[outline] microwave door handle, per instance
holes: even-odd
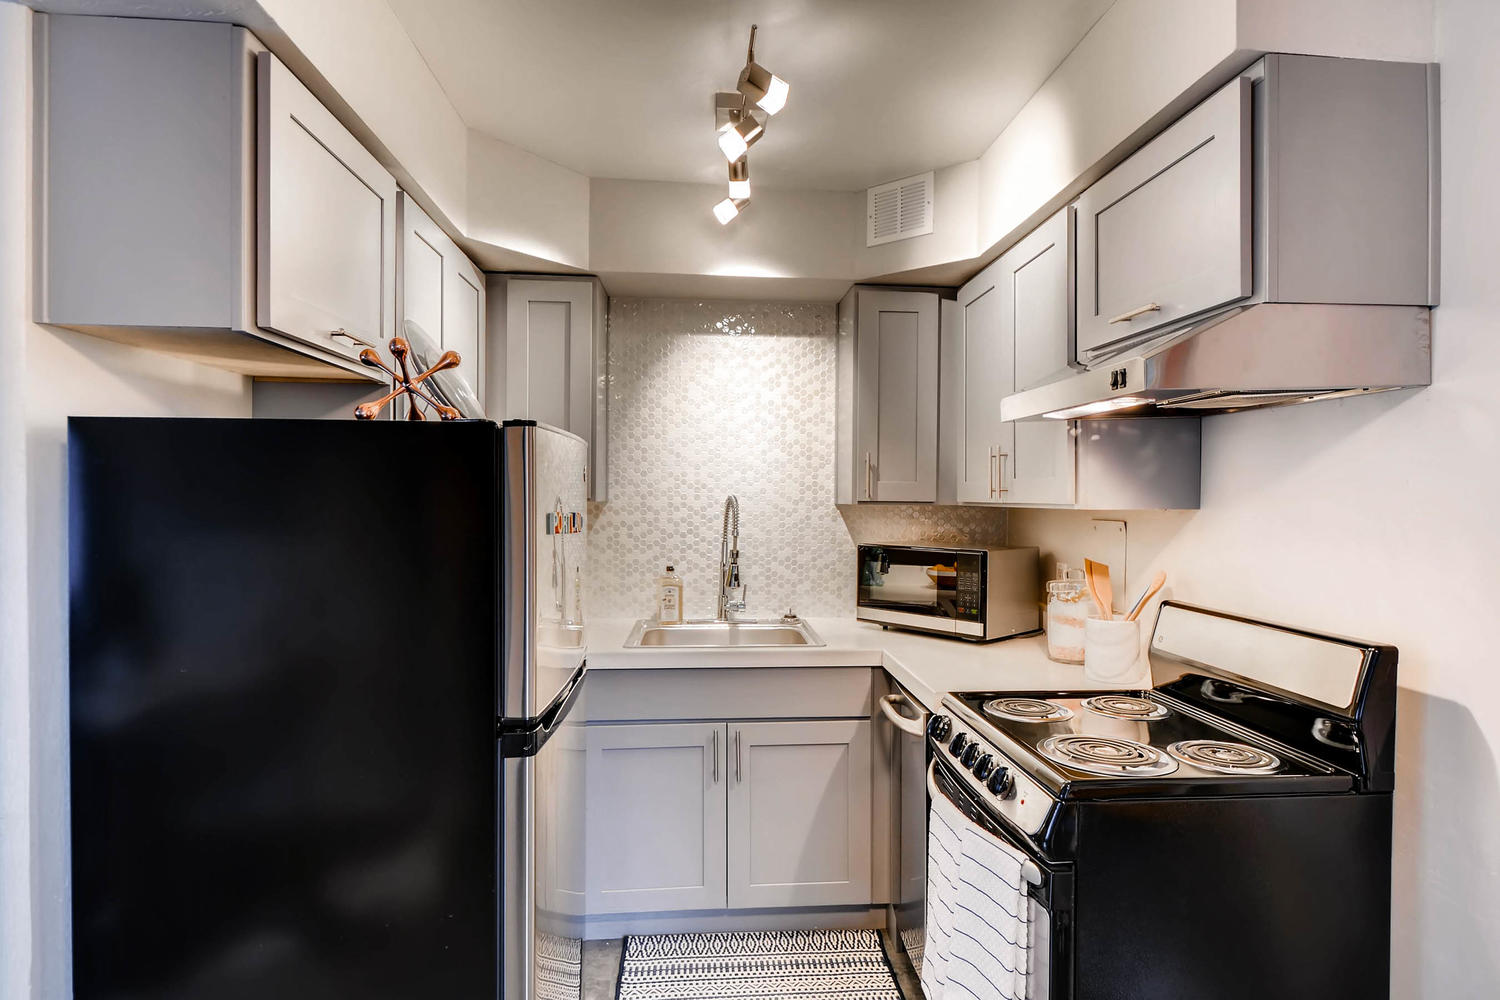
[[[935,758],[929,765],[927,776],[927,787],[930,799],[943,799],[952,804],[952,800],[940,789],[936,782],[936,772],[937,762]],[[1043,882],[1042,874],[1038,866],[1029,859],[1023,859],[1021,865],[1021,872],[1026,881],[1035,886],[1041,886]]]

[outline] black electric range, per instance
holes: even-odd
[[[945,796],[975,823],[1024,853],[1040,942],[1032,962],[1032,998],[1240,997],[1388,997],[1390,882],[1396,649],[1167,602],[1161,608],[1149,645],[1152,688],[1104,692],[967,692],[950,694],[929,722],[930,790]]]

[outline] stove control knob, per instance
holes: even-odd
[[[953,737],[949,747],[949,751],[952,756],[957,757],[961,754],[969,743],[969,738],[965,733],[960,732]]]
[[[952,722],[949,716],[938,714],[931,717],[928,727],[928,735],[939,741],[945,741],[949,736],[952,729]]]
[[[994,770],[986,782],[986,788],[999,798],[1006,799],[1015,796],[1015,782],[1007,766],[1000,766]]]
[[[992,773],[995,766],[995,759],[992,754],[985,753],[973,765],[971,769],[974,776],[982,781],[987,779]]]
[[[982,753],[980,746],[976,743],[971,742],[964,751],[960,759],[960,764],[966,768],[972,769]]]

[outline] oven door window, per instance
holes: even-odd
[[[984,557],[982,553],[958,552],[930,549],[885,548],[878,546],[860,546],[858,552],[860,567],[858,601],[861,606],[899,611],[951,620],[982,622],[980,586]]]

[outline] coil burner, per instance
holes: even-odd
[[[1275,755],[1255,747],[1239,743],[1214,740],[1189,740],[1171,744],[1167,751],[1179,761],[1197,768],[1227,774],[1270,774],[1280,769],[1281,761]]]
[[[994,698],[984,703],[983,709],[986,714],[1011,721],[1030,723],[1049,723],[1065,721],[1073,717],[1073,712],[1064,706],[1044,699],[1016,697]]]
[[[1148,699],[1126,695],[1109,694],[1091,697],[1082,701],[1083,707],[1096,714],[1110,718],[1134,721],[1152,721],[1166,718],[1171,713],[1165,706]]]
[[[1049,737],[1038,743],[1038,750],[1046,757],[1073,770],[1113,777],[1149,777],[1169,774],[1177,769],[1177,762],[1153,747],[1131,740],[1102,736],[1070,734]]]

